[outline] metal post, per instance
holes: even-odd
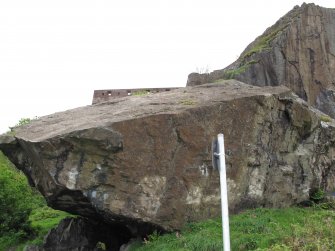
[[[224,251],[230,251],[230,240],[229,221],[228,200],[227,190],[226,171],[225,158],[224,139],[224,135],[222,134],[218,134],[219,163],[220,163],[219,167],[220,177],[221,197],[222,219],[222,225],[223,241]]]

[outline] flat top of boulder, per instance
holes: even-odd
[[[81,130],[96,127],[108,126],[116,122],[124,120],[130,120],[135,118],[159,114],[164,114],[179,113],[194,107],[205,106],[217,102],[221,102],[258,95],[269,95],[289,92],[289,89],[283,86],[261,88],[245,84],[235,80],[224,80],[216,83],[192,87],[181,88],[168,92],[154,94],[150,94],[143,96],[134,96],[123,98],[108,102],[82,107],[61,112],[39,118],[26,125],[15,129],[15,136],[30,141],[39,141],[50,138],[69,133],[75,130]]]

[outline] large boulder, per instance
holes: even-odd
[[[222,70],[217,70],[207,74],[201,74],[193,73],[189,75],[187,85],[192,86],[207,83],[214,82],[219,79],[228,79],[233,78],[246,83],[259,86],[270,86],[285,85],[310,104],[331,116],[335,118],[335,27],[335,9],[329,9],[320,7],[313,4],[304,4],[300,7],[296,7],[284,16],[268,29],[244,50],[238,60],[229,66]]]
[[[232,80],[206,85],[183,88],[169,92],[137,97],[122,98],[114,101],[79,108],[43,117],[15,130],[15,136],[0,136],[0,148],[14,164],[28,175],[30,182],[38,188],[52,207],[108,223],[121,231],[125,239],[135,236],[143,236],[155,230],[164,231],[178,229],[187,222],[220,216],[220,204],[219,173],[212,168],[211,153],[211,141],[217,134],[223,132],[225,136],[228,185],[229,191],[229,207],[231,211],[257,206],[285,207],[308,199],[310,191],[317,188],[331,191],[335,188],[334,149],[334,120],[313,109],[283,86],[260,88]]]

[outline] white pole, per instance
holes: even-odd
[[[224,135],[222,134],[218,134],[219,158],[220,167],[219,173],[220,171],[220,178],[221,196],[222,218],[222,225],[223,241],[224,251],[230,251],[230,242],[229,221],[228,200],[227,190],[226,171],[225,158],[224,139]]]

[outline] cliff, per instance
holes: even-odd
[[[193,73],[189,75],[187,85],[192,86],[207,83],[214,82],[219,79],[228,79],[233,78],[252,85],[263,86],[272,86],[285,85],[293,91],[300,97],[305,100],[311,105],[335,118],[335,99],[334,95],[335,81],[335,9],[329,9],[320,7],[313,4],[304,4],[300,7],[297,6],[269,28],[243,51],[237,61],[222,70],[217,70],[209,74],[201,74]]]

